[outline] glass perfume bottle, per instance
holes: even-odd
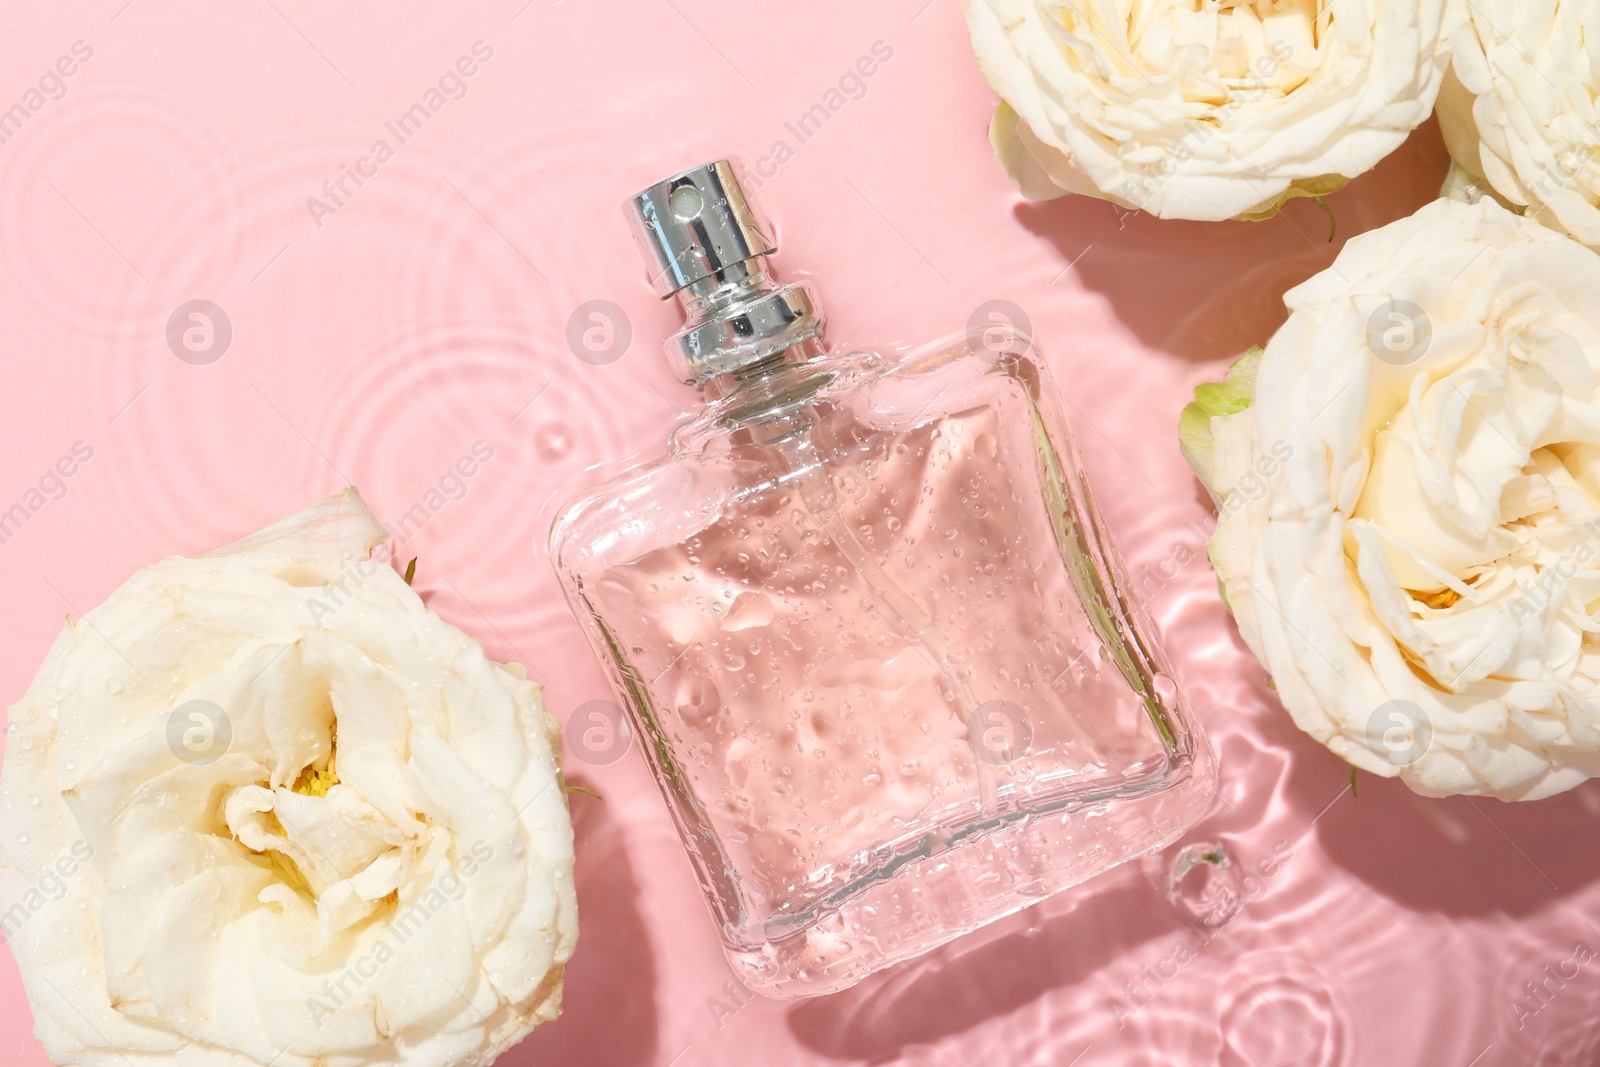
[[[570,503],[552,529],[552,554],[567,597],[613,681],[694,864],[736,974],[753,990],[780,998],[832,992],[1174,840],[1206,810],[1214,790],[1214,759],[1187,713],[1097,516],[1045,368],[1022,335],[956,335],[903,356],[828,351],[822,317],[807,287],[775,280],[764,258],[776,248],[725,159],[678,174],[643,191],[631,204],[662,298],[677,294],[688,324],[667,343],[676,371],[701,389],[706,406],[673,433],[668,454]]]

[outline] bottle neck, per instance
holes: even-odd
[[[810,424],[809,403],[843,372],[837,357],[828,353],[818,339],[808,339],[760,362],[725,373],[700,384],[706,406],[673,433],[674,448],[689,448],[709,434],[751,434],[763,442],[785,436]]]
[[[819,337],[813,336],[750,364],[711,377],[701,384],[702,394],[709,407],[722,407],[758,401],[788,392],[797,384],[812,379],[827,353]]]
[[[740,372],[793,358],[787,354],[822,336],[823,320],[805,284],[783,284],[774,279],[763,255],[737,262],[676,290],[687,325],[667,341],[667,355],[680,379],[705,389],[712,383]],[[728,388],[726,383],[718,387],[718,396]]]

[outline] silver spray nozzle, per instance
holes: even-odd
[[[769,229],[757,216],[747,199],[730,160],[721,160],[699,166],[652,185],[632,199],[633,215],[652,274],[652,282],[659,295],[665,298],[697,281],[715,276],[730,267],[777,250]]]
[[[821,333],[823,321],[804,285],[780,285],[772,278],[764,256],[777,250],[771,231],[750,205],[732,161],[725,159],[701,165],[655,183],[632,199],[630,208],[657,293],[664,298],[677,294],[688,324],[666,343],[674,368],[685,381],[697,383],[758,362]]]

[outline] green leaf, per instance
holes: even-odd
[[[1330,224],[1330,230],[1328,240],[1331,243],[1335,238],[1337,230],[1337,221],[1332,210],[1327,201],[1325,196],[1315,196],[1314,200],[1323,210],[1328,216]]]
[[[1180,447],[1188,464],[1215,497],[1218,493],[1213,466],[1212,418],[1236,414],[1248,408],[1253,400],[1256,374],[1263,348],[1256,345],[1233,363],[1222,382],[1204,383],[1195,388],[1194,401],[1183,409],[1179,422]]]
[[[1357,775],[1358,769],[1353,763],[1350,767],[1349,785],[1353,796],[1358,796],[1357,781]]]
[[[1235,218],[1242,221],[1263,221],[1274,217],[1288,201],[1302,197],[1320,198],[1337,191],[1346,185],[1350,179],[1338,174],[1294,180],[1284,193]]]
[[[413,582],[417,565],[417,558],[413,557],[409,562],[404,573],[404,581],[409,587]]]

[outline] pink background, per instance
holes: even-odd
[[[0,511],[17,502],[80,439],[95,454],[0,550],[4,700],[20,696],[66,613],[93,607],[141,564],[229,541],[352,481],[389,521],[419,502],[478,440],[495,455],[396,552],[420,557],[418,585],[442,615],[542,677],[557,716],[608,692],[551,577],[544,539],[558,502],[656,448],[695,395],[668,376],[657,346],[674,315],[650,296],[618,204],[649,181],[726,151],[756,162],[782,138],[795,152],[759,193],[782,232],[781,269],[816,273],[837,343],[895,347],[959,329],[979,302],[1002,297],[1026,308],[1069,402],[1106,513],[1223,761],[1223,799],[1190,838],[1219,837],[1250,871],[1250,904],[1186,962],[1174,963],[1184,921],[1159,892],[1165,857],[1130,867],[836,997],[789,1005],[730,997],[714,930],[639,755],[597,768],[570,759],[573,777],[605,798],[574,795],[584,932],[567,984],[567,1014],[502,1059],[503,1064],[1437,1064],[1594,1063],[1600,961],[1531,1002],[1524,986],[1600,940],[1599,788],[1528,806],[1423,799],[1368,775],[1352,798],[1343,764],[1294,731],[1228,623],[1200,549],[1208,511],[1176,448],[1173,424],[1192,387],[1281,321],[1281,291],[1326,265],[1342,240],[1431,200],[1445,169],[1439,135],[1429,126],[1379,169],[1332,198],[1340,241],[1317,206],[1300,200],[1269,224],[1190,225],[1127,216],[1091,199],[1025,205],[989,156],[984,126],[995,101],[976,72],[953,0],[720,4],[705,0],[316,4],[300,0],[112,0],[26,5],[10,0],[0,45],[0,110],[16,102],[80,39],[94,54],[0,151]],[[494,50],[467,87],[318,227],[305,202],[366,152],[478,40]],[[232,346],[210,366],[180,362],[164,341],[167,316],[190,299],[214,300],[233,322]],[[580,362],[565,342],[569,315],[591,299],[614,300],[632,316],[632,347],[607,367]],[[880,40],[894,56],[804,145],[787,128]],[[44,1064],[10,956],[0,966],[0,1064]]]

